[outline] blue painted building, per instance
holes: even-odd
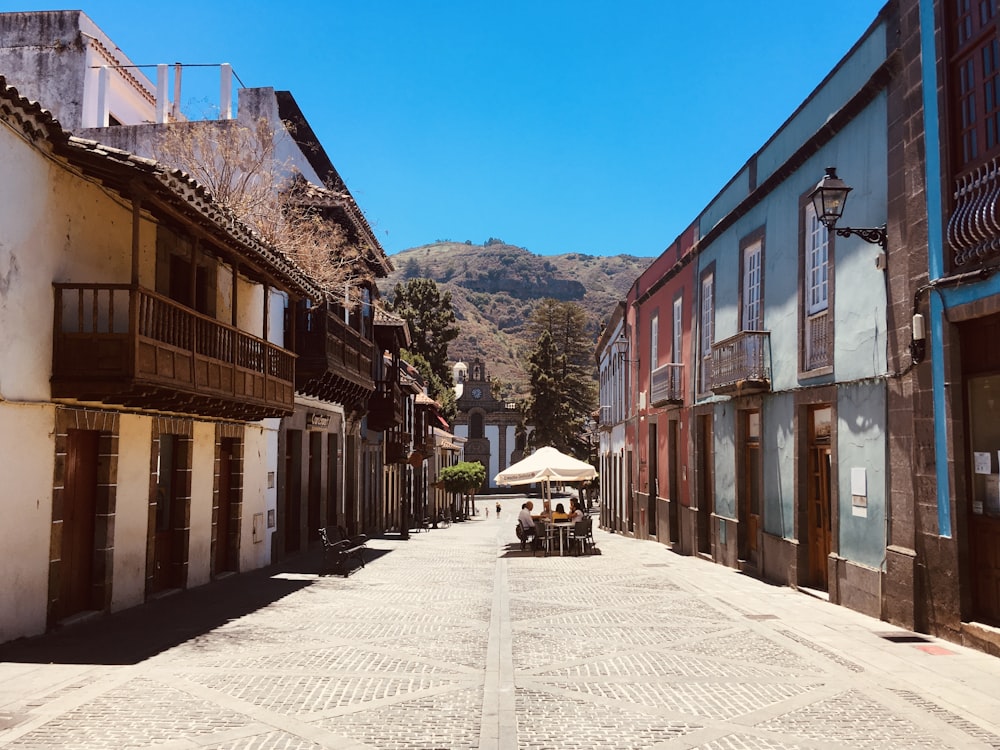
[[[880,614],[880,587],[886,543],[887,489],[887,381],[890,377],[887,325],[887,259],[882,247],[855,236],[839,237],[819,221],[810,198],[826,167],[833,165],[854,188],[845,218],[855,226],[880,227],[888,221],[888,100],[898,53],[893,16],[884,10],[852,49],[803,104],[717,195],[701,214],[695,323],[695,420],[713,435],[692,441],[692,464],[706,469],[713,481],[695,483],[713,505],[713,558],[780,583],[828,591],[831,600],[871,614]]]

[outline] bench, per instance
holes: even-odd
[[[360,563],[360,567],[364,567],[365,563],[362,551],[366,548],[367,538],[364,534],[348,536],[343,527],[327,527],[319,529],[324,551],[324,570],[340,573],[346,577],[358,568],[350,563],[353,559]]]

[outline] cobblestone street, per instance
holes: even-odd
[[[43,748],[208,748],[212,750],[427,749],[699,748],[703,750],[821,748],[1000,748],[1000,660],[935,639],[906,637],[886,624],[789,589],[766,584],[699,559],[676,556],[661,545],[595,532],[601,554],[581,557],[537,557],[521,552],[513,537],[515,500],[506,500],[503,516],[413,535],[409,541],[375,540],[367,567],[348,578],[270,570],[271,577],[230,579],[206,588],[244,586],[253,580],[288,584],[282,596],[221,618],[221,623],[142,658],[113,660],[95,643],[92,662],[59,658],[56,635],[0,650],[0,748],[15,750]],[[170,617],[147,613],[124,625],[117,615],[102,622],[124,652],[172,625]],[[161,600],[164,614],[194,591]],[[74,648],[88,652],[78,635]]]

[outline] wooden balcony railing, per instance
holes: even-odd
[[[375,392],[369,400],[368,428],[377,431],[385,431],[404,424],[405,418],[405,400],[408,396],[397,383],[389,381],[377,381]]]
[[[344,321],[342,316],[324,309],[300,309],[296,330],[296,352],[299,356],[296,368],[296,389],[302,393],[329,401],[338,402],[352,409],[365,410],[375,389],[372,366],[374,351],[373,343]]]
[[[55,284],[52,396],[206,416],[250,420],[290,414],[294,403],[295,355],[287,350],[179,304],[148,289],[122,284]]]
[[[679,363],[669,363],[656,368],[651,375],[651,404],[655,407],[683,402],[683,365]]]
[[[744,331],[723,341],[713,344],[711,354],[711,371],[709,375],[709,389],[715,393],[724,394],[734,393],[743,394],[770,391],[769,345],[769,331]]]

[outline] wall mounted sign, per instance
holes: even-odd
[[[325,429],[329,426],[330,420],[330,415],[321,413],[308,413],[308,428]]]

